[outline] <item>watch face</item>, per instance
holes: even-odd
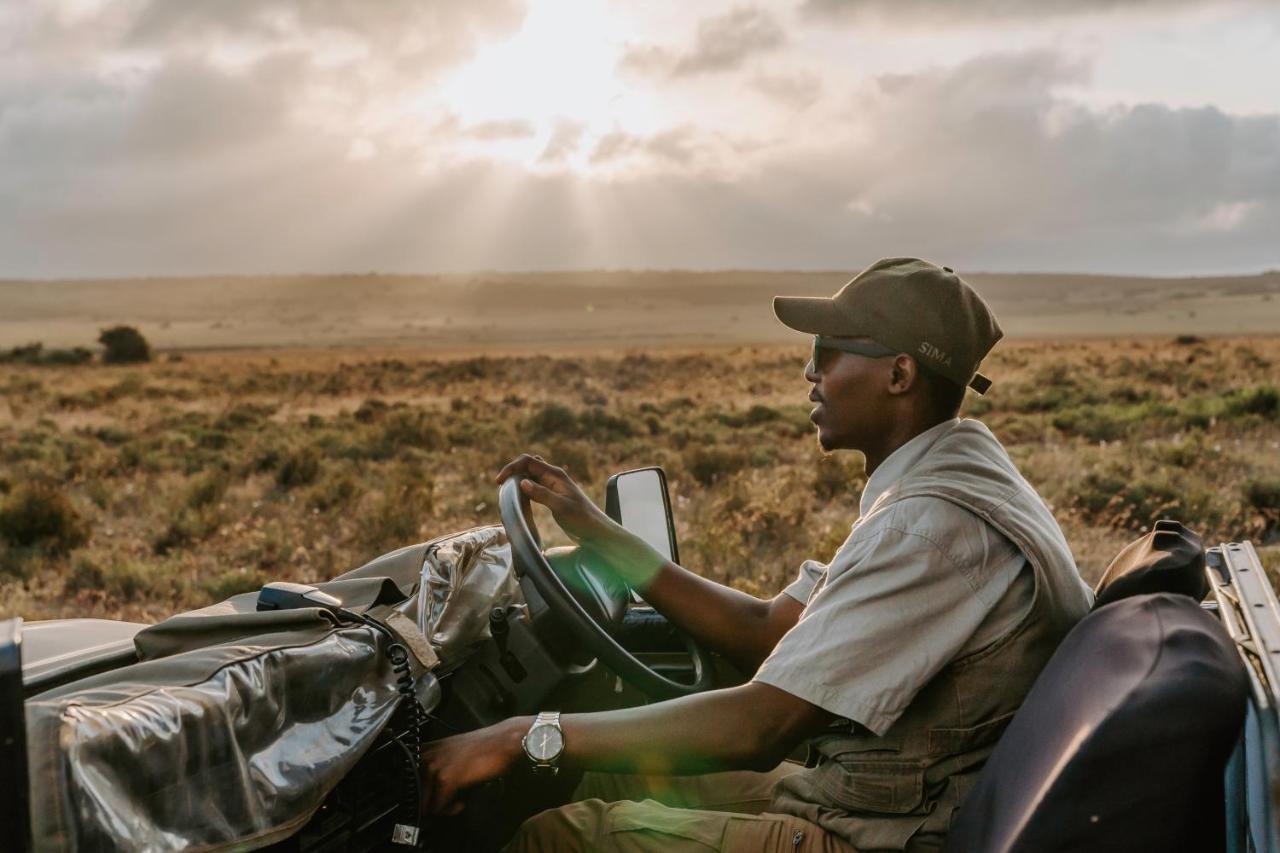
[[[538,761],[548,761],[559,755],[563,748],[563,739],[562,734],[558,727],[544,724],[533,728],[527,737],[527,746],[529,754]]]

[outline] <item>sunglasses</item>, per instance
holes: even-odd
[[[899,354],[899,350],[891,349],[872,341],[859,341],[815,335],[811,357],[811,363],[816,371],[821,372],[826,366],[823,357],[824,352],[837,351],[850,353],[870,358],[881,358]]]

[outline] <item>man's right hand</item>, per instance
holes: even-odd
[[[670,562],[640,538],[613,521],[592,502],[564,470],[526,453],[504,466],[495,479],[500,483],[515,473],[523,476],[521,496],[547,506],[563,530],[579,544],[596,552],[615,573],[681,629],[739,666],[745,675],[752,673],[772,650],[780,637],[796,623],[804,606],[783,593],[768,602],[701,577]]]
[[[590,549],[599,555],[620,578],[636,589],[643,589],[667,561],[642,540],[612,520],[592,501],[563,469],[550,464],[537,456],[523,454],[502,468],[495,479],[499,483],[516,474],[523,476],[520,486],[526,511],[529,499],[548,507],[562,530],[579,545]]]
[[[616,526],[587,496],[564,469],[551,465],[538,456],[523,454],[502,468],[495,480],[500,484],[513,475],[519,474],[524,478],[520,485],[526,507],[530,499],[550,509],[558,525],[578,544],[589,544],[608,536]]]

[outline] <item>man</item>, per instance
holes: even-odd
[[[699,641],[755,675],[744,685],[621,711],[517,719],[428,745],[423,751],[430,809],[455,810],[457,792],[526,761],[617,773],[684,774],[733,769],[770,770],[807,739],[815,767],[766,777],[778,781],[763,814],[743,815],[712,809],[675,809],[654,803],[588,799],[536,815],[518,831],[511,849],[721,850],[932,850],[940,848],[956,809],[1008,721],[1062,637],[1092,603],[1054,518],[984,425],[956,418],[966,385],[982,393],[990,383],[976,369],[1002,333],[982,299],[951,270],[916,259],[879,260],[830,298],[777,297],[773,309],[783,324],[816,337],[806,372],[819,441],[824,450],[861,450],[869,477],[850,535],[828,565],[807,561],[788,590],[767,602],[714,583],[669,562],[606,517],[562,471],[527,455],[503,468],[499,480],[519,471],[527,497],[549,507],[566,533],[597,552],[656,608]]]

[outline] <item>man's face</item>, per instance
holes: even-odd
[[[818,404],[810,414],[810,420],[817,426],[819,443],[824,450],[849,449],[866,450],[868,439],[882,432],[887,398],[885,393],[894,360],[888,358],[874,358],[828,349],[819,349],[806,367],[804,377],[813,385],[808,399]],[[849,340],[870,342],[866,337]]]

